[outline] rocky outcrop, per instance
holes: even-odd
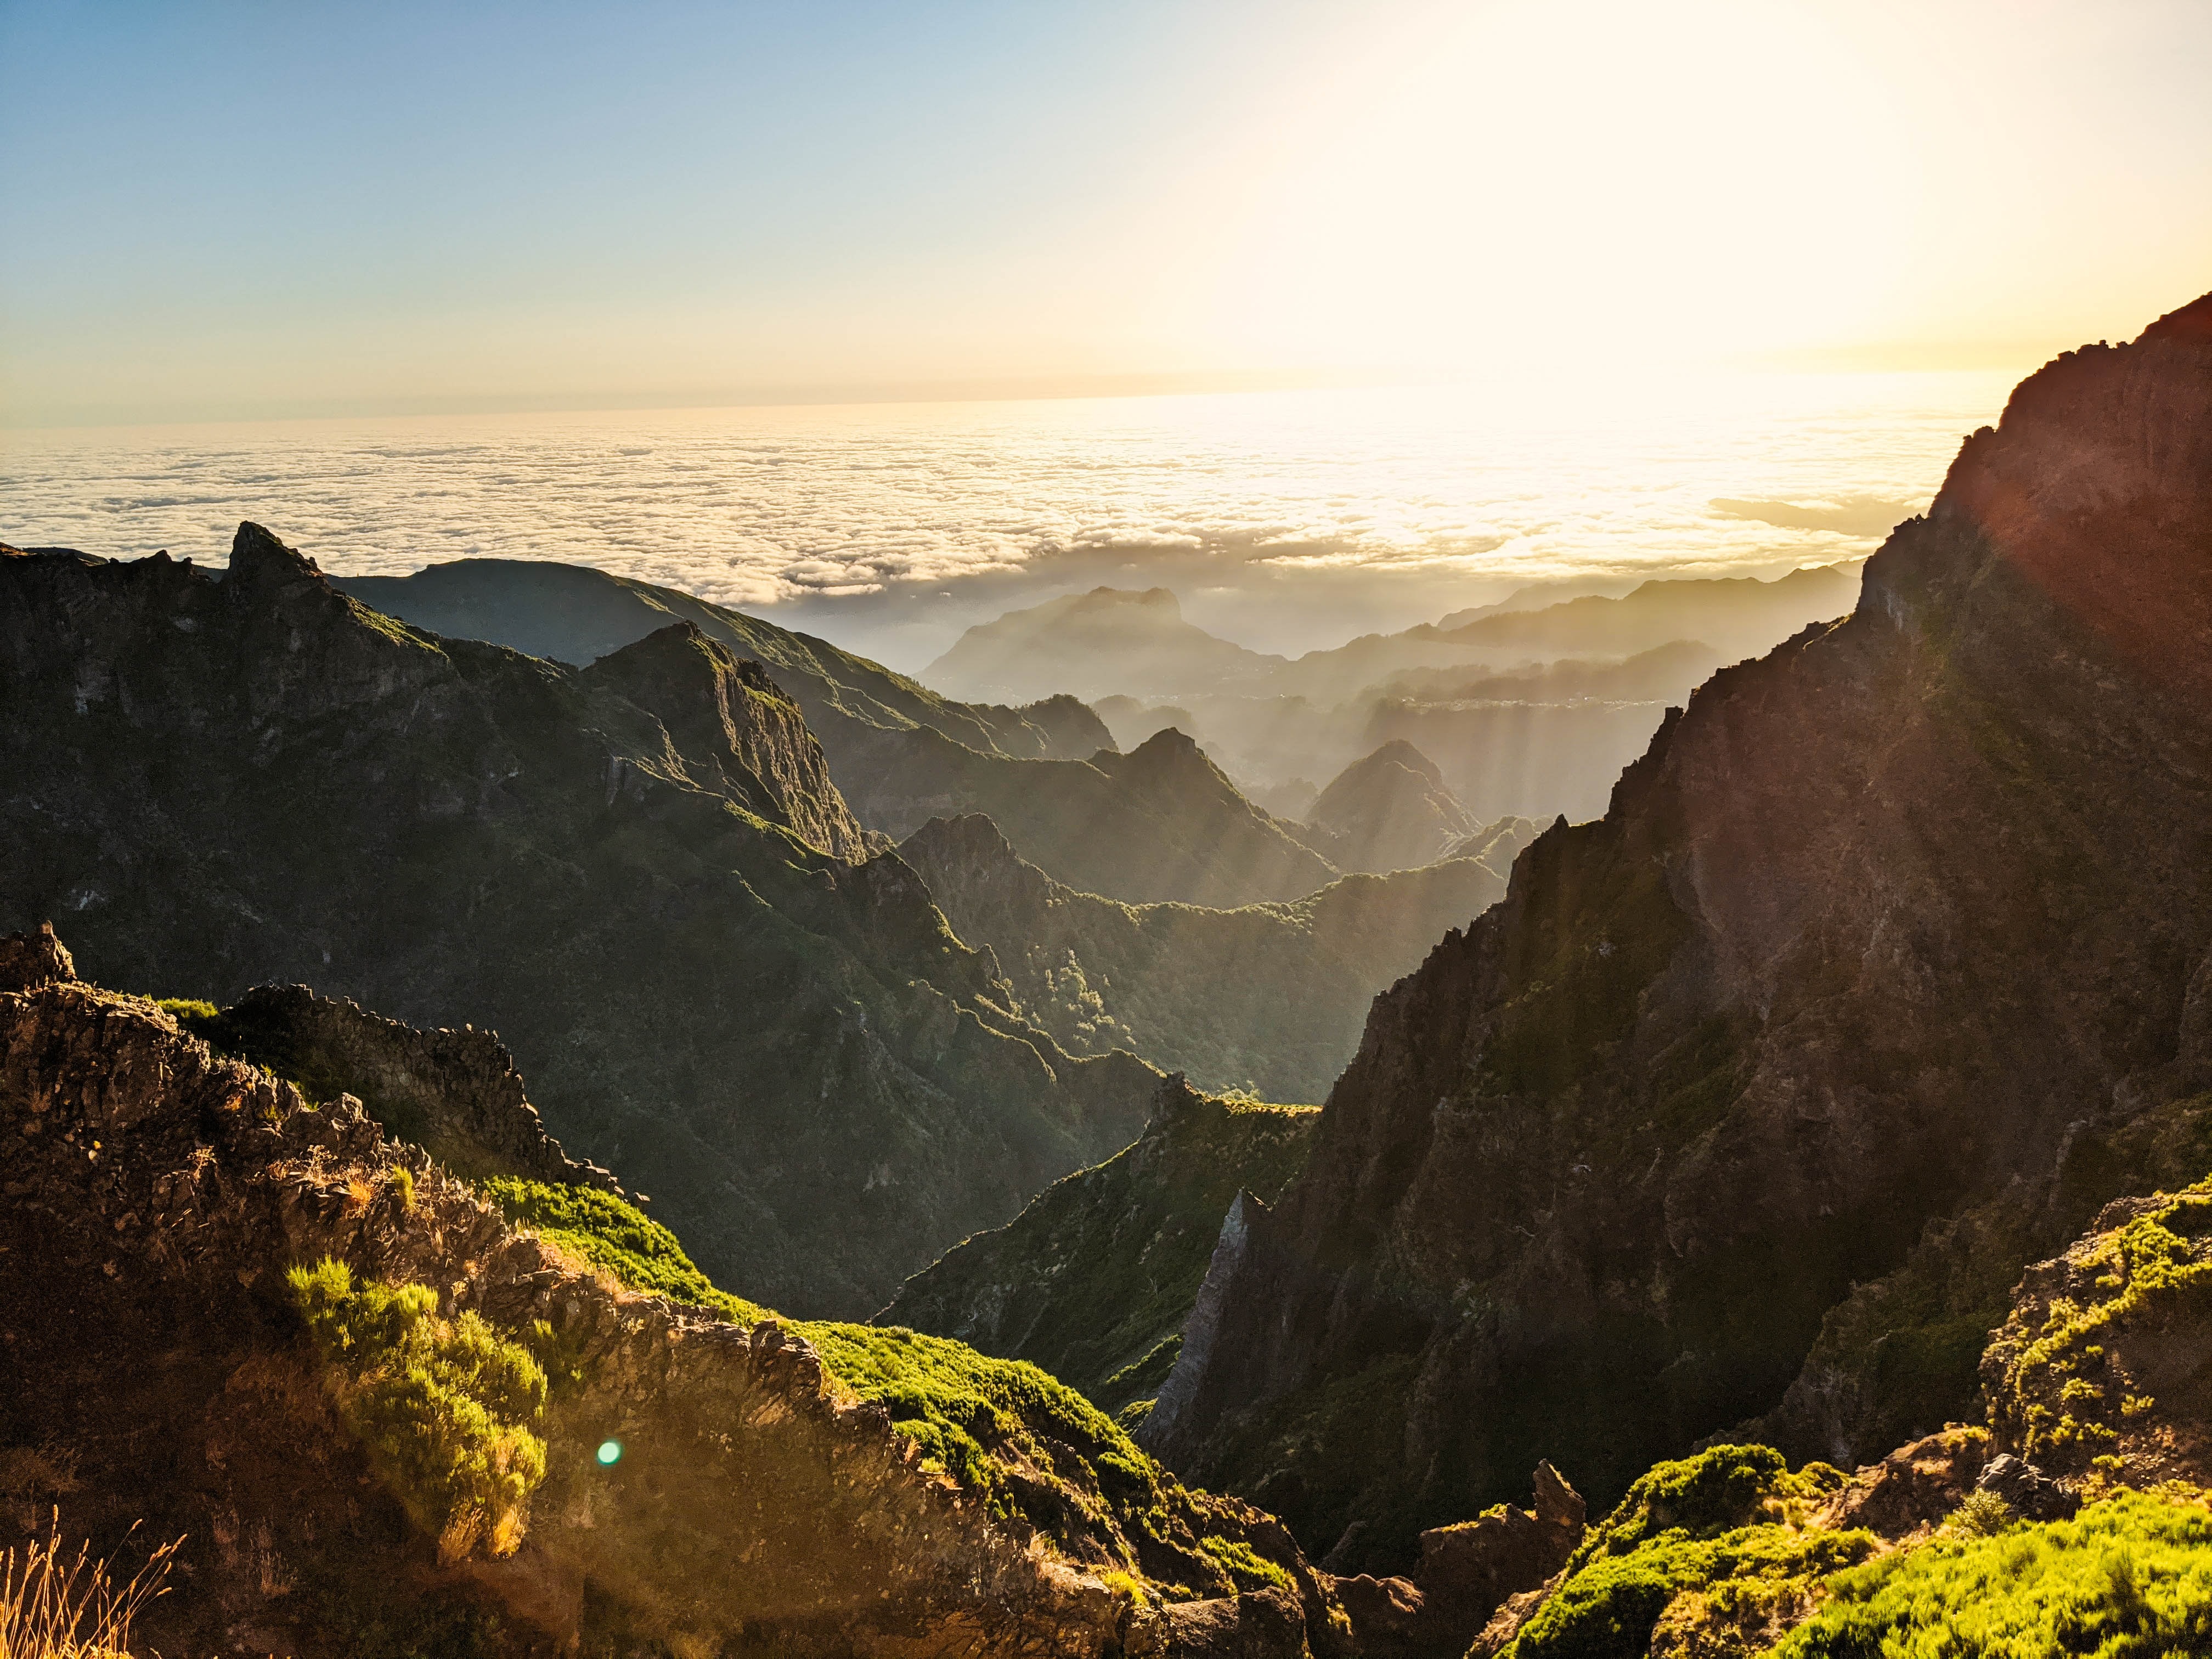
[[[107,1547],[138,1522],[156,1539],[184,1538],[173,1587],[139,1622],[141,1638],[167,1651],[352,1651],[401,1631],[411,1644],[501,1656],[553,1651],[772,1651],[801,1656],[1339,1654],[1346,1650],[1330,1589],[1267,1516],[1163,1482],[1132,1450],[1115,1477],[1135,1492],[1071,1494],[1047,1527],[927,1462],[921,1444],[777,1321],[745,1328],[621,1288],[500,1216],[437,1165],[385,1139],[349,1095],[313,1106],[289,1082],[214,1054],[153,1004],[58,977],[0,994],[0,1129],[10,1152],[0,1246],[8,1390],[0,1398],[0,1456],[11,1475],[0,1545],[20,1543],[58,1499],[64,1532]],[[358,1282],[423,1286],[437,1316],[541,1355],[552,1382],[527,1424],[544,1450],[513,1530],[474,1542],[426,1529],[396,1483],[406,1464],[356,1438],[327,1362],[304,1331],[286,1270],[331,1259]],[[1093,1467],[1063,1444],[1061,1468],[1013,1469],[1030,1492]],[[428,1431],[418,1405],[380,1423],[386,1437]]]
[[[1559,1574],[1585,1536],[1586,1507],[1582,1498],[1547,1462],[1535,1470],[1534,1506],[1529,1510],[1500,1504],[1473,1521],[1422,1533],[1419,1561],[1408,1577],[1379,1579],[1365,1576],[1338,1580],[1337,1591],[1360,1638],[1362,1655],[1464,1655],[1510,1600],[1536,1593]]]
[[[1273,1197],[1302,1164],[1317,1114],[1313,1110],[1206,1098],[1173,1076],[1164,1080],[1143,1136],[1113,1158],[1054,1184],[1006,1226],[971,1237],[907,1283],[877,1320],[955,1338],[990,1354],[1032,1362],[1113,1412],[1152,1395],[1172,1364],[1224,1215],[1243,1189]]]
[[[2037,1480],[2080,1482],[2094,1474],[2144,1488],[2172,1478],[2203,1484],[2212,1474],[2212,1180],[2179,1192],[2116,1200],[2063,1255],[2029,1267],[2014,1295],[2011,1311],[1982,1358],[1980,1370],[1994,1446],[2004,1460],[2019,1463],[2002,1494],[2024,1514],[2049,1504]]]
[[[1409,743],[1393,739],[1346,768],[1324,789],[1307,816],[1308,823],[1331,836],[1327,844],[1333,860],[1343,869],[1376,872],[1409,869],[1435,862],[1483,829],[1451,793],[1437,766]]]
[[[352,1001],[319,997],[307,986],[254,987],[236,1004],[210,1017],[183,1011],[180,1022],[221,1051],[260,1065],[298,1085],[312,1101],[352,1094],[392,1140],[422,1146],[447,1170],[471,1181],[497,1175],[621,1191],[608,1170],[569,1158],[546,1130],[510,1054],[492,1031],[419,1030],[363,1010]]]
[[[781,693],[758,663],[738,659],[727,647],[684,621],[603,657],[576,678],[578,685],[595,690],[602,687],[658,720],[668,739],[661,761],[672,776],[724,796],[756,815],[789,829],[810,846],[853,861],[863,861],[876,850],[831,781],[819,746],[796,704]]]
[[[1229,910],[1171,903],[1133,905],[1066,888],[1019,856],[987,817],[972,815],[927,823],[900,848],[964,943],[992,951],[1014,1007],[1073,1054],[1096,1054],[1122,1047],[1209,1090],[1243,1090],[1274,1101],[1318,1101],[1352,1056],[1372,997],[1413,967],[1449,927],[1462,924],[1501,896],[1518,841],[1501,826],[1476,854],[1387,876],[1345,876],[1296,902],[1243,905]]]
[[[1140,1130],[1158,1076],[1127,1054],[1073,1059],[1000,1006],[987,958],[952,938],[913,871],[888,853],[855,862],[854,831],[791,705],[718,644],[678,628],[578,671],[495,646],[421,635],[337,592],[307,559],[248,525],[222,579],[161,556],[128,564],[60,556],[0,557],[0,926],[64,918],[85,973],[155,993],[232,1002],[255,984],[298,982],[418,1024],[496,1030],[532,1081],[532,1100],[570,1154],[615,1170],[683,1233],[702,1267],[795,1314],[864,1314],[958,1238],[1010,1218],[1049,1182],[1124,1146]]]
[[[1141,1437],[1184,1473],[1260,1494],[1317,1551],[1365,1520],[1358,1563],[1402,1563],[1421,1528],[1496,1496],[1538,1455],[1551,1455],[1603,1499],[1654,1458],[1778,1403],[1837,1304],[1898,1267],[1925,1229],[2054,1165],[2075,1125],[2121,1123],[2190,1088],[2189,1010],[2212,939],[2212,295],[2124,346],[2071,352],[2021,385],[1999,426],[1968,439],[1929,514],[1901,526],[1867,567],[1857,611],[1708,682],[1623,776],[1601,823],[1553,829],[1520,857],[1509,896],[1377,1002],[1358,1055],[1330,1097],[1310,1164],[1200,1297],[1223,1311],[1203,1345],[1196,1328]],[[1382,1418],[1372,1468],[1298,1490],[1276,1478],[1291,1449]]]

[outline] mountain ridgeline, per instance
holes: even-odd
[[[921,875],[963,942],[991,950],[1015,1010],[1074,1054],[1125,1048],[1213,1091],[1243,1090],[1271,1101],[1313,1102],[1325,1094],[1356,1048],[1373,995],[1413,968],[1438,939],[1502,897],[1513,855],[1536,828],[1525,820],[1510,821],[1480,840],[1479,852],[1384,875],[1346,875],[1297,901],[1218,909],[1171,903],[1131,905],[1066,888],[1018,857],[988,817],[975,815],[932,822],[901,845],[901,854]]]
[[[338,592],[309,561],[247,524],[221,577],[161,556],[125,564],[62,553],[0,558],[0,912],[22,924],[60,915],[100,977],[150,991],[230,1001],[261,981],[301,981],[419,1023],[496,1028],[532,1075],[546,1121],[574,1152],[614,1170],[683,1228],[703,1262],[793,1311],[865,1315],[949,1244],[1011,1216],[1041,1187],[1127,1144],[1144,1121],[1156,1074],[1126,1054],[1075,1059],[1000,1006],[987,960],[950,934],[921,882],[848,811],[800,712],[757,665],[680,620],[575,670],[500,647],[422,634]]]
[[[1902,524],[1868,565],[1854,613],[1712,677],[1621,778],[1601,822],[1551,829],[1519,857],[1508,896],[1377,1000],[1358,1055],[1328,1097],[1306,1167],[1273,1205],[1241,1204],[1141,1438],[1186,1476],[1226,1484],[1280,1511],[1310,1549],[1351,1565],[1406,1560],[1418,1530],[1512,1492],[1540,1454],[1610,1501],[1649,1463],[1790,1402],[1765,1427],[1797,1455],[1865,1458],[1900,1421],[1922,1430],[1972,1415],[1990,1285],[2008,1285],[2039,1244],[2037,1227],[1985,1225],[2008,1194],[2058,1169],[2073,1213],[2206,1158],[2201,1138],[2212,1036],[2212,295],[2120,345],[2066,353],[2017,388],[1999,425],[1967,439],[1929,514]]]
[[[1071,886],[1133,902],[1167,901],[1227,906],[1299,897],[1333,878],[1338,869],[1285,824],[1254,805],[1186,739],[1168,739],[1124,757],[1091,710],[1068,695],[1048,695],[1023,708],[959,703],[823,641],[678,592],[581,568],[530,561],[463,560],[401,577],[348,577],[334,585],[384,613],[438,635],[484,640],[563,662],[588,663],[679,621],[762,665],[798,704],[821,744],[830,774],[860,824],[901,839],[935,817],[982,811],[1026,857]]]

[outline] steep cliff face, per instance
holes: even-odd
[[[576,684],[592,692],[604,689],[658,720],[667,740],[659,760],[671,777],[730,799],[756,815],[789,829],[811,846],[854,861],[864,860],[880,847],[872,844],[831,781],[820,749],[797,705],[781,692],[758,663],[742,659],[689,623],[678,623],[600,659],[576,677]]]
[[[300,981],[420,1023],[496,1029],[534,1081],[537,1103],[565,1146],[650,1194],[707,1267],[793,1312],[866,1314],[951,1243],[1010,1218],[1042,1186],[1124,1146],[1140,1128],[1156,1077],[1127,1055],[1073,1060],[994,1005],[987,959],[953,939],[914,873],[892,854],[868,857],[802,723],[761,673],[680,623],[578,671],[493,646],[420,635],[336,592],[307,560],[246,526],[222,580],[163,557],[119,564],[63,556],[0,557],[0,918],[64,917],[90,971],[112,982],[228,1002],[256,983]]]
[[[1514,848],[1508,829],[1484,842],[1481,854],[1389,874],[1345,876],[1298,902],[1215,909],[1184,904],[1130,905],[1066,888],[1019,857],[988,817],[976,815],[927,823],[901,848],[964,943],[991,949],[1021,1013],[1073,1054],[1098,1054],[1120,1046],[1212,1090],[1242,1089],[1273,1101],[1318,1101],[1352,1057],[1373,995],[1416,965],[1437,937],[1502,897]]]
[[[749,1329],[617,1285],[501,1216],[438,1165],[387,1142],[350,1095],[314,1104],[268,1072],[214,1054],[152,1003],[82,984],[52,936],[0,942],[0,1124],[10,1156],[0,1237],[8,1389],[0,1392],[0,1546],[42,1530],[57,1501],[64,1535],[114,1546],[135,1522],[157,1539],[184,1538],[172,1589],[139,1623],[140,1636],[164,1651],[781,1654],[805,1656],[1346,1654],[1349,1632],[1332,1588],[1267,1516],[1166,1480],[1105,1419],[1027,1368],[998,1366],[999,1406],[968,1401],[969,1464],[953,1468],[931,1450],[960,1397],[945,1379],[993,1364],[907,1336],[757,1321]],[[345,1340],[325,1341],[335,1308]]]
[[[1413,868],[1433,862],[1482,828],[1450,793],[1437,765],[1408,743],[1393,739],[1346,768],[1323,790],[1308,815],[1308,823],[1331,835],[1328,848],[1334,862],[1346,870],[1390,871]]]
[[[2212,295],[2122,346],[2067,354],[2021,386],[1999,427],[1968,439],[1929,516],[1904,524],[1869,565],[1857,611],[1708,682],[1622,777],[1602,822],[1552,830],[1520,856],[1508,897],[1377,1002],[1358,1055],[1330,1097],[1306,1173],[1218,1249],[1178,1369],[1143,1435],[1185,1472],[1259,1493],[1320,1550],[1361,1522],[1352,1559],[1399,1559],[1418,1526],[1503,1492],[1540,1453],[1607,1498],[1649,1461],[1779,1401],[1832,1306],[1902,1262],[1924,1228],[2051,1168],[2078,1126],[2111,1126],[2185,1094],[2212,963]],[[1294,1449],[1334,1435],[1367,1437],[1376,1461],[1316,1479]]]
[[[1152,1396],[1172,1364],[1221,1222],[1241,1188],[1273,1196],[1303,1164],[1318,1114],[1313,1108],[1267,1106],[1206,1098],[1175,1077],[1164,1079],[1143,1136],[1109,1161],[1056,1182],[1006,1226],[969,1238],[905,1285],[878,1320],[957,1339],[988,1353],[1035,1363],[1112,1412]]]

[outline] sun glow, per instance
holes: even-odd
[[[1230,164],[1245,177],[1217,176],[1210,187],[1243,204],[1203,326],[1239,353],[1466,369],[1505,361],[1656,362],[1757,350],[1797,339],[1808,316],[1849,328],[1891,285],[1920,197],[1879,70],[1818,15],[1767,5],[1527,5],[1480,9],[1449,27],[1435,13],[1410,18],[1318,86],[1303,118]]]

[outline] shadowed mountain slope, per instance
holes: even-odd
[[[878,1320],[959,1340],[987,1353],[1032,1362],[1112,1412],[1152,1395],[1171,1365],[1224,1217],[1242,1189],[1271,1199],[1304,1163],[1318,1110],[1207,1098],[1174,1077],[1164,1079],[1143,1136],[1109,1160],[1056,1182],[1007,1225],[969,1238],[906,1284]]]
[[[975,1229],[1008,1218],[1050,1180],[1124,1146],[1142,1125],[1154,1074],[1127,1055],[1074,1060],[995,1006],[986,960],[952,939],[919,880],[894,854],[869,856],[799,712],[757,666],[680,623],[575,671],[497,647],[421,635],[334,591],[310,562],[247,525],[222,579],[161,557],[118,564],[67,556],[0,557],[0,917],[65,916],[90,967],[111,981],[222,1001],[267,980],[302,981],[415,1020],[455,1019],[500,1030],[532,1079],[545,1120],[573,1152],[609,1166],[683,1227],[704,1264],[795,1311],[866,1313],[914,1269]]]
[[[2018,387],[1999,426],[1968,438],[1929,515],[1903,524],[1868,566],[1856,611],[1711,679],[1623,776],[1603,821],[1546,833],[1517,861],[1509,896],[1377,1002],[1358,1055],[1330,1097],[1304,1174],[1218,1250],[1182,1352],[1142,1437],[1186,1474],[1267,1495],[1310,1547],[1362,1559],[1401,1559],[1419,1525],[1512,1490],[1536,1446],[1607,1499],[1647,1463],[1781,1401],[1831,1312],[1859,1285],[1899,1267],[1928,1229],[2051,1169],[2081,1128],[2131,1119],[2212,1079],[2212,295],[2120,346],[2069,352]],[[1363,1434],[1372,1459],[1296,1462],[1291,1449]],[[1970,1365],[1949,1395],[1958,1415],[1973,1395]]]
[[[1502,830],[1475,855],[1387,876],[1345,876],[1297,902],[1218,909],[1176,903],[1132,905],[1066,888],[1021,858],[986,817],[976,815],[929,823],[901,847],[963,942],[992,950],[1019,1012],[1074,1054],[1096,1054],[1123,1047],[1167,1069],[1185,1072],[1206,1089],[1245,1089],[1273,1100],[1318,1100],[1352,1055],[1373,995],[1415,965],[1447,928],[1462,924],[1499,897],[1520,840]]]
[[[1172,902],[1223,908],[1300,898],[1334,880],[1340,872],[1297,830],[1255,807],[1187,736],[1172,729],[1159,732],[1127,756],[1104,750],[1086,762],[1004,763],[926,736],[906,746],[884,742],[877,798],[897,803],[884,817],[908,836],[933,818],[978,814],[990,818],[1019,855],[1069,888],[1137,904]],[[914,753],[932,748],[926,763],[908,769]]]

